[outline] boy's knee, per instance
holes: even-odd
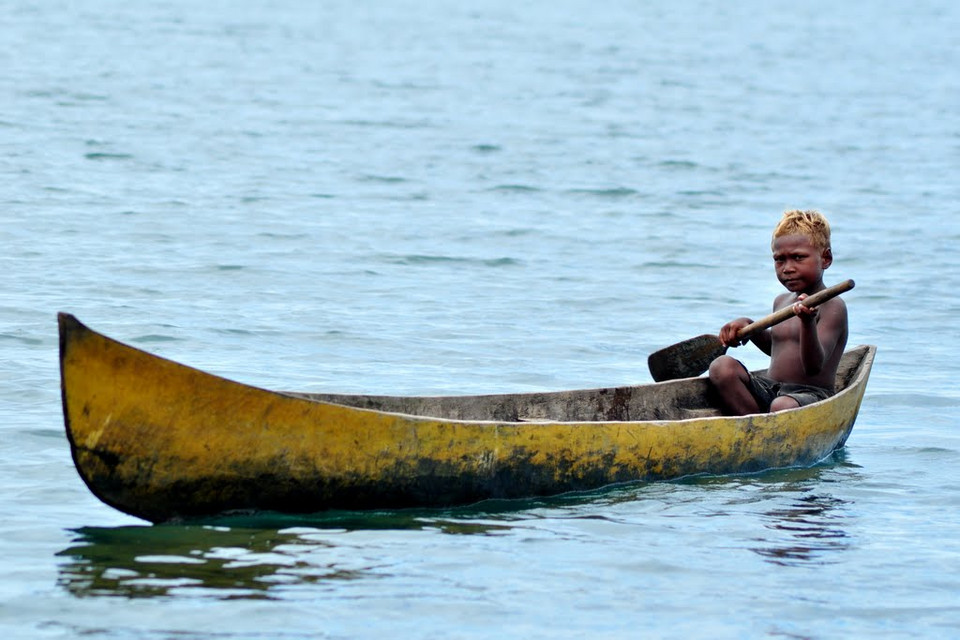
[[[734,358],[727,355],[723,355],[713,360],[710,365],[709,370],[709,377],[712,382],[721,382],[739,378],[743,368],[739,362]]]

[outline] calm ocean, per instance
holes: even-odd
[[[960,636],[960,358],[960,115],[960,6],[951,1],[488,1],[6,0],[0,13],[0,354],[0,635],[5,638],[183,639],[514,638],[954,638]],[[784,208],[820,208],[833,222],[835,263],[826,280],[850,279],[851,344],[876,344],[879,351],[860,416],[846,449],[813,469],[635,485],[581,495],[447,510],[325,514],[289,521],[248,520],[210,526],[151,526],[103,505],[89,493],[72,466],[60,406],[55,312],[70,311],[95,329],[160,355],[258,386],[313,391],[419,394],[554,390],[649,382],[645,356],[664,345],[713,330],[736,315],[763,316],[779,289],[769,255],[769,234]],[[751,366],[764,366],[760,353],[747,346],[737,353]]]

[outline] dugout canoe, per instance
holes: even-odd
[[[65,424],[75,466],[90,490],[108,506],[152,522],[200,518],[235,512],[309,513],[331,509],[364,509],[453,506],[494,498],[506,499],[550,495],[633,481],[670,479],[695,474],[732,474],[815,464],[845,444],[859,410],[876,350],[872,345],[858,346],[845,353],[837,377],[838,393],[826,401],[786,412],[736,417],[720,416],[706,378],[691,378],[654,384],[572,391],[495,395],[419,397],[326,394],[271,391],[232,381],[142,351],[95,332],[67,313],[59,314],[61,386]]]

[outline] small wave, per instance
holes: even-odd
[[[280,240],[300,240],[308,238],[310,235],[303,233],[293,233],[271,232],[267,231],[256,234],[257,237]]]
[[[85,153],[84,157],[89,160],[98,161],[123,160],[128,160],[133,158],[133,155],[129,154],[119,153],[95,152]]]
[[[506,229],[490,233],[489,235],[493,237],[504,237],[511,238],[527,236],[538,233],[540,230],[529,228],[516,228],[514,229]],[[464,240],[469,240],[469,238],[464,238]]]
[[[719,190],[681,190],[676,192],[678,195],[687,196],[722,196],[727,195]]]
[[[352,120],[345,120],[340,123],[347,126],[360,127],[398,129],[419,129],[434,128],[433,124],[426,120],[412,121],[371,120],[358,119]]]
[[[572,189],[567,191],[568,194],[575,195],[579,195],[594,196],[606,198],[620,198],[638,195],[637,191],[633,189],[625,187],[614,187],[603,189]]]
[[[220,328],[214,328],[214,332],[222,334],[236,335],[249,336],[256,335],[254,331],[249,330],[240,328],[228,327],[222,327]]]
[[[673,169],[695,169],[699,167],[698,163],[692,161],[678,160],[667,160],[657,163],[658,167]]]
[[[159,334],[144,334],[146,335],[139,336],[132,339],[132,342],[137,343],[163,343],[180,341],[180,338],[174,336]]]
[[[371,174],[367,174],[359,177],[358,180],[362,182],[380,183],[387,184],[398,184],[407,182],[407,179],[399,176],[387,176]]]
[[[49,98],[56,99],[58,104],[64,105],[71,104],[71,101],[84,102],[104,102],[109,101],[110,96],[79,91],[72,91],[57,89],[55,90],[46,90],[26,91],[24,95],[31,98]]]
[[[503,150],[499,145],[491,144],[477,144],[472,147],[472,150],[481,153],[492,153],[497,152]]]
[[[513,258],[503,257],[504,258],[499,258],[483,260],[481,262],[483,265],[492,267],[511,266],[518,266],[522,264],[522,261]]]
[[[32,346],[38,346],[43,344],[43,340],[37,338],[33,338],[21,335],[11,334],[8,333],[4,334],[0,334],[0,340],[9,340]]]
[[[543,191],[542,189],[534,186],[518,184],[505,184],[503,185],[499,185],[488,190],[495,192],[522,193],[530,193]]]
[[[951,457],[957,455],[958,451],[957,450],[944,447],[932,446],[924,446],[916,449],[916,452],[922,454],[947,455]]]
[[[516,266],[523,263],[519,260],[511,257],[489,258],[476,258],[440,255],[414,254],[404,255],[389,256],[385,259],[390,263],[405,265],[461,264],[473,264],[491,267]]]
[[[922,407],[926,406],[943,407],[955,407],[960,406],[960,398],[939,395],[916,393],[898,393],[891,394],[880,393],[869,395],[871,404],[884,407],[897,406]]]
[[[643,269],[651,268],[674,269],[712,269],[717,266],[708,263],[686,262],[671,260],[662,260],[658,261],[648,261],[639,265],[638,268]]]

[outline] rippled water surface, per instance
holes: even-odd
[[[222,2],[78,0],[31,3],[13,0],[3,10],[0,130],[0,349],[0,630],[8,638],[527,638],[956,637],[960,632],[960,437],[957,433],[960,154],[959,11],[953,2],[528,2]],[[782,210],[819,207],[833,223],[835,259],[827,281],[850,278],[851,344],[877,344],[878,356],[857,424],[845,450],[812,469],[626,486],[580,495],[441,510],[261,517],[153,527],[104,506],[88,492],[72,466],[59,403],[55,313],[66,309],[100,331],[152,352],[255,385],[312,391],[412,394],[550,390],[647,382],[647,354],[741,315],[763,315],[778,289],[769,257],[769,234]],[[763,366],[759,352],[738,353],[750,366]]]

